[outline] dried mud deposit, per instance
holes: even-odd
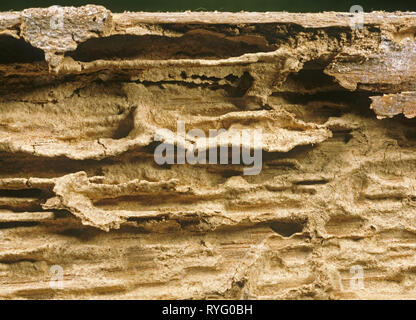
[[[364,29],[352,30],[348,13],[297,14],[281,13],[113,13],[100,6],[37,9],[0,13],[0,298],[59,299],[63,298],[274,299],[317,299],[416,298],[416,119],[416,14],[375,12],[364,15]],[[263,167],[259,175],[243,175],[243,165],[156,165],[152,154],[159,143],[154,132],[162,127],[176,132],[177,119],[185,121],[187,128],[240,130],[259,128],[263,130]],[[58,265],[63,269],[63,288],[51,288],[51,267]],[[356,265],[363,269],[363,286],[357,289],[350,286]],[[171,142],[178,145],[176,135]]]

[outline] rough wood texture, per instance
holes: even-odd
[[[322,299],[355,298],[416,298],[416,130],[414,117],[416,113],[416,13],[364,13],[364,29],[351,29],[349,13],[294,14],[284,13],[112,13],[99,5],[76,8],[31,9],[0,14],[0,298],[187,298]],[[153,156],[156,129],[165,128],[176,132],[177,120],[183,120],[189,128],[238,130],[259,128],[263,130],[263,167],[260,175],[243,175],[243,165],[156,165]],[[50,287],[51,267],[57,265],[63,269],[63,288]],[[352,267],[363,268],[363,287],[351,287]],[[49,22],[60,13],[64,29]],[[179,147],[179,137],[173,135],[171,142]],[[186,140],[184,149],[196,141]]]

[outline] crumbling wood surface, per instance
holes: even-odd
[[[189,299],[244,298],[263,299],[416,298],[416,129],[415,125],[416,105],[416,13],[364,13],[364,28],[352,30],[350,13],[293,14],[289,13],[129,13],[115,14],[98,5],[78,8],[49,8],[0,13],[0,298],[64,298]],[[243,175],[243,165],[180,165],[158,166],[153,159],[156,129],[166,128],[176,132],[177,120],[184,120],[188,129],[263,129],[263,168],[259,175]],[[52,265],[63,269],[63,288],[50,287]],[[363,287],[351,286],[354,265],[363,269]],[[64,29],[49,23],[56,14],[62,14]]]

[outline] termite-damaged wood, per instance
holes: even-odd
[[[408,118],[414,118],[416,115],[416,92],[403,92],[395,94],[390,94],[379,96],[372,97],[373,102],[371,106],[379,117],[392,117],[399,114],[404,114]]]
[[[115,14],[100,6],[57,7],[0,13],[0,298],[161,298],[178,299],[253,298],[262,299],[415,298],[416,190],[415,64],[416,60],[416,13],[364,13],[364,28],[351,28],[351,13],[294,14],[290,13],[220,13],[208,12]],[[245,175],[243,164],[174,164],[158,166],[153,154],[161,139],[157,138],[161,128],[174,146],[190,150],[200,141],[176,134],[179,119],[188,129],[199,129],[208,134],[210,129],[242,132],[246,129],[262,129],[264,143],[253,146],[262,149],[262,168],[258,175]],[[59,286],[52,280],[61,275]],[[212,141],[212,149],[221,146]]]

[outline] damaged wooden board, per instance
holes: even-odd
[[[57,7],[0,13],[0,299],[81,299],[100,298],[123,299],[414,299],[416,295],[415,263],[416,227],[416,142],[415,111],[416,13],[363,13],[363,28],[351,28],[352,14],[331,12],[315,14],[186,12],[182,13],[113,13],[102,6]],[[262,155],[258,174],[245,175],[246,164],[232,152],[224,154],[225,163],[215,161],[229,141],[238,141],[238,148]],[[158,164],[154,155],[163,140],[176,152],[172,163]],[[206,152],[207,162],[180,161],[180,153],[189,155],[195,150]],[[255,130],[262,133],[262,141],[234,139]],[[50,282],[58,265],[63,272],[59,287]],[[219,153],[208,159],[213,149]]]

